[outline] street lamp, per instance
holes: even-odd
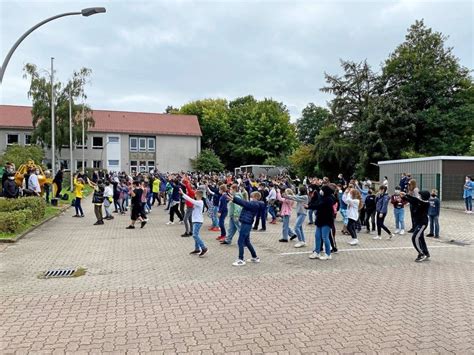
[[[22,35],[15,43],[8,53],[6,57],[3,62],[2,66],[0,68],[0,84],[2,83],[5,70],[13,53],[23,40],[32,32],[39,27],[55,19],[67,16],[77,15],[81,15],[87,17],[96,14],[101,13],[105,13],[106,9],[103,7],[95,7],[91,8],[87,8],[82,10],[78,12],[70,12],[57,15],[44,20],[31,28]]]

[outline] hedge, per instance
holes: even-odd
[[[46,203],[44,199],[40,197],[30,196],[32,197],[26,197],[14,199],[0,199],[0,213],[3,212],[8,213],[13,211],[30,210],[31,214],[30,218],[32,218],[35,222],[43,218],[45,214],[46,210]]]
[[[0,212],[0,232],[13,233],[18,232],[23,227],[29,223],[33,218],[32,216],[33,214],[31,209],[23,209],[21,210],[16,210],[8,212]]]

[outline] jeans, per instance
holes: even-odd
[[[171,206],[172,199],[171,198],[171,193],[167,193],[164,195],[167,196],[167,202],[168,200],[166,210],[169,210]],[[165,198],[166,201],[166,197]]]
[[[202,226],[202,223],[200,222],[196,222],[192,223],[192,232],[195,243],[195,250],[201,250],[206,249],[206,247],[203,241],[200,236],[200,230]]]
[[[465,198],[465,202],[466,210],[468,211],[472,211],[472,196],[470,196]]]
[[[218,211],[218,206],[213,206],[212,209],[213,214],[212,215],[212,227],[217,227],[219,226]]]
[[[192,229],[192,223],[191,219],[192,215],[193,207],[187,207],[184,216],[185,232],[187,233],[191,233]]]
[[[395,208],[394,210],[395,224],[395,228],[400,230],[404,230],[405,228],[404,221],[404,217],[405,213],[404,212],[404,208]]]
[[[219,222],[219,226],[221,233],[220,235],[222,236],[226,236],[225,219],[226,218],[228,213],[227,212],[223,212],[219,217],[218,224]]]
[[[340,209],[340,211],[339,211],[341,215],[343,220],[343,223],[346,227],[348,224],[348,222],[347,209]]]
[[[239,234],[238,244],[239,254],[238,259],[243,260],[244,260],[244,247],[248,248],[251,254],[252,258],[256,258],[257,256],[255,250],[250,241],[250,233],[252,226],[251,224],[246,224],[242,223],[241,228]]]
[[[272,205],[271,204],[268,208],[268,212],[271,216],[273,222],[276,218],[276,214],[275,207]]]
[[[298,213],[297,216],[295,225],[294,230],[298,238],[298,241],[303,242],[305,242],[305,238],[303,228],[303,224],[306,217],[306,215],[302,213]]]
[[[239,217],[230,217],[229,222],[229,231],[227,235],[226,242],[231,243],[233,238],[233,237],[237,231],[240,231],[241,227],[241,225],[239,221],[238,222]]]
[[[255,222],[253,227],[255,230],[258,229],[259,223],[261,220],[262,226],[262,230],[266,230],[266,222],[267,212],[267,208],[265,205],[263,208],[259,209],[255,219]]]
[[[291,229],[289,226],[290,215],[286,215],[281,217],[283,218],[282,232],[282,239],[287,240],[289,239],[289,235],[293,235],[295,234]]]
[[[329,238],[329,234],[331,230],[331,226],[323,226],[321,227],[316,227],[315,238],[316,242],[315,244],[315,248],[314,252],[319,253],[321,252],[322,244],[324,240],[324,245],[325,251],[328,256],[331,254],[331,248]]]
[[[439,216],[429,216],[430,230],[430,234],[435,236],[438,237],[439,237],[439,228],[440,230],[439,223]]]
[[[387,233],[390,235],[391,235],[391,231],[384,225],[384,221],[386,216],[386,214],[377,212],[377,235],[379,236],[381,235],[381,231],[382,229]]]
[[[314,223],[313,216],[314,210],[308,209],[308,213],[309,223],[312,224]]]
[[[84,215],[81,205],[81,198],[76,197],[74,206],[75,206],[76,215]]]

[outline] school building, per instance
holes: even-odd
[[[401,173],[409,173],[415,179],[420,190],[426,190],[437,189],[439,192],[440,199],[445,201],[462,199],[463,189],[466,175],[474,176],[474,156],[435,156],[431,157],[382,161],[378,162],[379,168],[379,177],[381,182],[387,176],[389,183],[389,192],[393,193],[394,188],[398,185],[401,178]]]
[[[124,171],[128,172],[141,171],[148,171],[158,166],[159,171],[166,172],[186,171],[191,170],[190,159],[195,158],[201,152],[201,131],[197,117],[193,115],[183,115],[119,111],[95,110],[91,114],[95,122],[94,126],[88,129],[86,142],[84,146],[85,168],[106,169],[110,171]],[[31,107],[27,106],[0,105],[0,152],[4,151],[8,145],[15,144],[26,145],[31,144],[31,136],[33,129],[32,122]],[[75,144],[73,151],[73,162],[70,161],[70,153],[69,146],[63,146],[60,153],[56,152],[56,159],[66,169],[80,170],[82,166],[82,144]],[[45,164],[51,165],[51,153],[50,149],[45,149]]]

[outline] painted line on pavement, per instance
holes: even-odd
[[[415,249],[412,247],[385,247],[383,248],[365,248],[343,249],[338,249],[338,252],[344,252],[363,251],[368,251],[389,250],[398,250],[411,249]],[[281,253],[282,256],[289,255],[310,254],[314,251],[305,251],[303,252],[295,252]],[[455,245],[447,245],[445,246],[429,246],[429,249],[440,248],[448,248],[459,247]]]

